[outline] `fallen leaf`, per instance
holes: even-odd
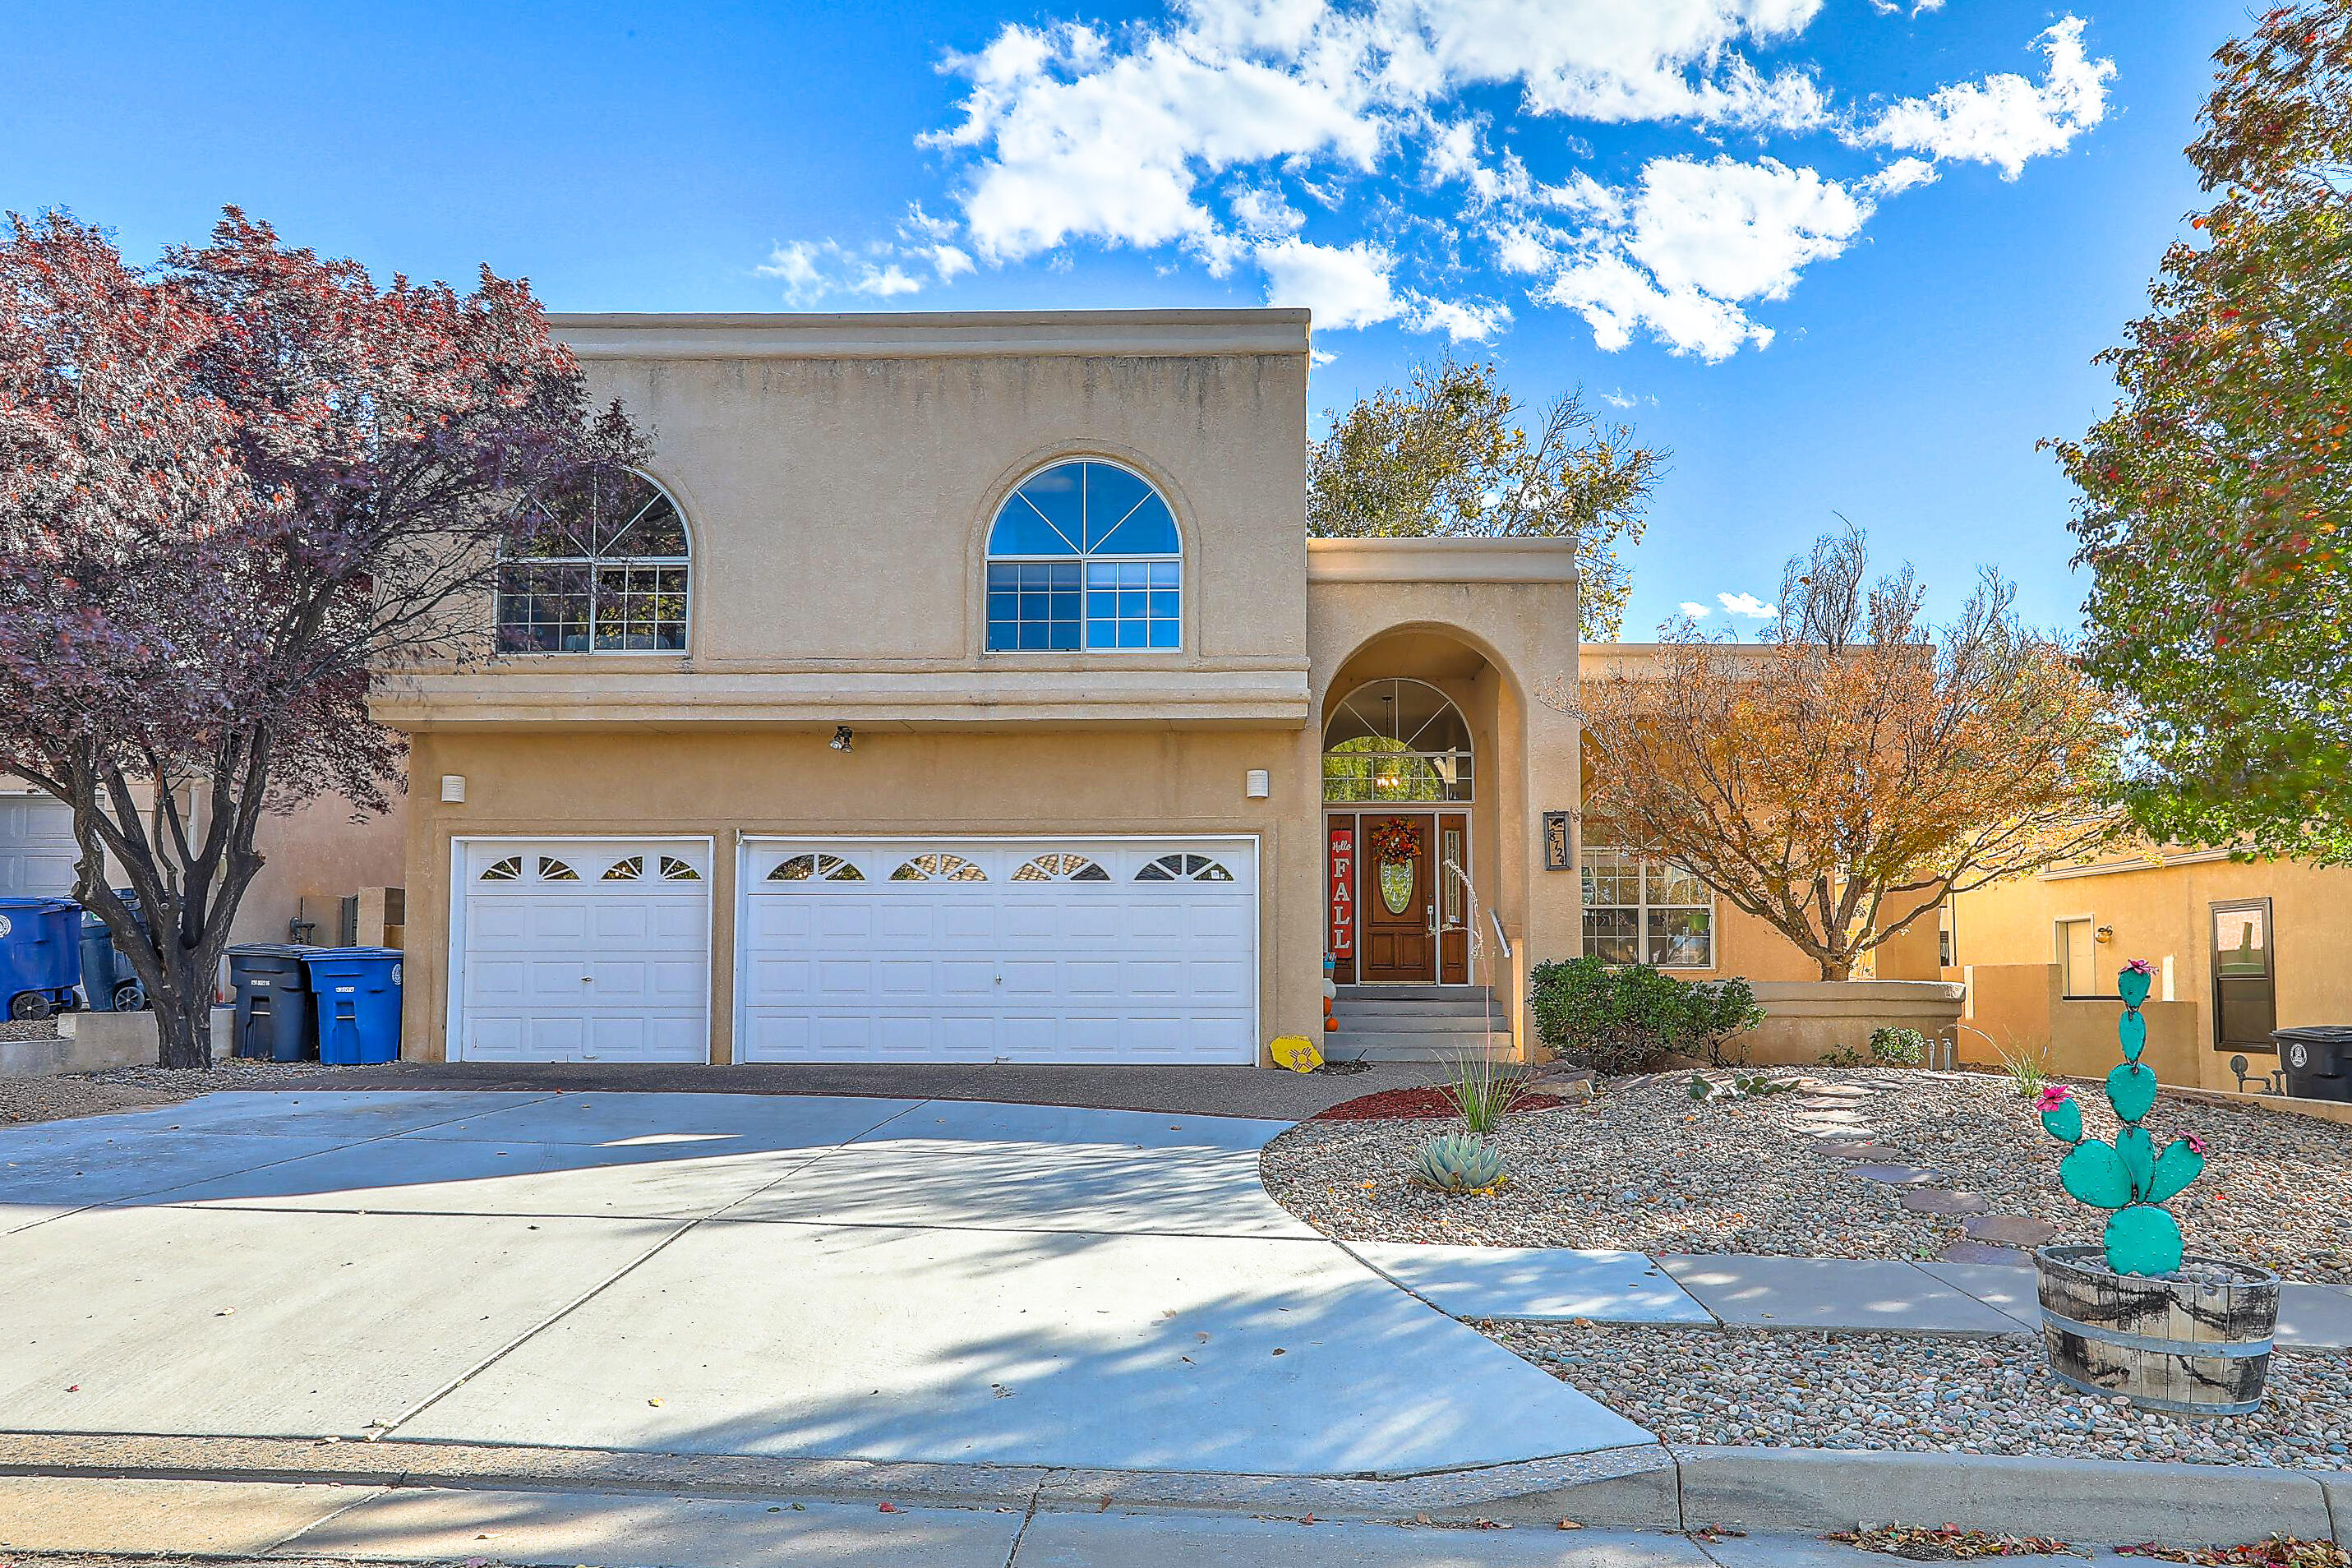
[[[893,1513],[899,1511],[893,1503],[887,1501],[877,1504],[877,1511],[887,1513]]]
[[[664,1405],[665,1402],[663,1398],[657,1396],[647,1399],[649,1406],[658,1407]]]
[[[1570,1519],[1562,1518],[1559,1522],[1558,1528],[1562,1531],[1570,1531],[1580,1530],[1583,1527],[1580,1523]]]

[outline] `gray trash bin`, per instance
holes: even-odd
[[[315,1024],[305,957],[320,949],[299,944],[253,943],[232,946],[227,954],[236,1007],[233,1055],[282,1062],[315,1059],[318,1054]]]
[[[2271,1036],[2278,1047],[2287,1093],[2291,1097],[2352,1102],[2352,1026],[2310,1026],[2274,1030]]]

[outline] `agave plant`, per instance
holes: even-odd
[[[1442,1192],[1455,1193],[1492,1190],[1507,1179],[1505,1155],[1499,1146],[1482,1137],[1449,1132],[1428,1140],[1416,1150],[1412,1161],[1412,1177],[1423,1184]]]

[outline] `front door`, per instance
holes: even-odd
[[[2212,905],[2210,911],[2213,930],[2213,969],[2215,1001],[2215,1049],[2275,1051],[2270,1032],[2276,1027],[2270,900],[2265,899]]]
[[[1428,983],[1436,979],[1436,859],[1433,846],[1433,818],[1428,814],[1367,814],[1361,817],[1360,859],[1360,978],[1367,983]]]

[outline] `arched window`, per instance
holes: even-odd
[[[1033,858],[1013,872],[1011,879],[1017,882],[1036,881],[1109,881],[1109,875],[1102,866],[1085,856],[1072,853],[1048,853]]]
[[[1207,856],[1188,853],[1165,855],[1147,864],[1137,872],[1134,879],[1138,881],[1230,881],[1234,879],[1230,871],[1219,862]]]
[[[1417,679],[1391,679],[1370,681],[1352,689],[1329,710],[1323,738],[1323,798],[1328,803],[1465,802],[1473,799],[1473,747],[1469,728],[1454,702],[1435,687]]]
[[[659,486],[635,471],[600,470],[561,497],[530,502],[537,527],[501,568],[497,606],[498,647],[504,653],[683,652],[688,645],[690,564],[687,531],[676,503]]]
[[[986,646],[991,651],[1174,650],[1181,648],[1181,548],[1178,527],[1166,502],[1149,482],[1126,468],[1089,458],[1059,463],[1029,478],[1000,507],[988,542]]]
[[[767,874],[766,881],[801,881],[815,879],[833,881],[862,881],[866,879],[856,866],[842,858],[828,854],[806,853],[783,859]]]

